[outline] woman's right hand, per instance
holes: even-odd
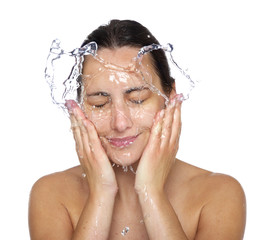
[[[78,157],[89,184],[90,194],[98,193],[102,194],[104,192],[102,191],[116,193],[118,189],[114,171],[108,158],[105,151],[102,146],[94,125],[92,122],[87,119],[82,111],[75,101],[71,100],[66,100],[66,106],[70,114],[71,126],[76,144],[76,148]]]

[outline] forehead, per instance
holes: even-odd
[[[162,89],[159,77],[157,75],[154,70],[152,63],[152,59],[149,53],[146,54],[139,59],[137,57],[139,50],[138,48],[126,47],[120,47],[122,48],[110,49],[105,48],[98,50],[98,55],[94,57],[90,55],[86,56],[83,66],[83,74],[82,78],[85,88],[88,92],[91,91],[97,91],[103,90],[111,92],[115,92],[119,91],[123,88],[124,90],[129,88],[136,87],[145,86],[151,89],[158,89],[160,92]]]
[[[83,66],[83,75],[89,75],[97,73],[100,69],[104,68],[111,69],[126,71],[130,71],[140,67],[146,69],[144,70],[150,72],[155,73],[153,68],[151,55],[147,54],[141,59],[141,64],[139,64],[137,57],[139,50],[138,48],[128,47],[120,47],[122,48],[109,49],[105,48],[98,50],[97,58],[95,58],[90,55],[86,56]]]

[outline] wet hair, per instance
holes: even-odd
[[[90,34],[88,35],[87,39],[83,42],[81,47],[93,41],[97,43],[99,49],[104,48],[112,49],[126,46],[131,47],[135,47],[140,48],[152,44],[159,44],[158,40],[154,37],[148,29],[139,23],[135,21],[129,20],[111,20],[107,25],[103,25],[99,27]],[[164,50],[157,50],[150,52],[153,62],[156,73],[160,79],[162,87],[165,93],[169,94],[173,88],[174,80],[170,75],[170,70],[166,56]]]

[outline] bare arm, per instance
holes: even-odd
[[[178,240],[186,240],[187,238],[179,221],[176,214],[165,193],[164,188],[168,175],[175,163],[175,157],[177,152],[181,127],[181,95],[178,95],[171,97],[170,103],[165,110],[160,111],[156,116],[150,135],[149,141],[143,153],[137,170],[135,186],[138,195],[144,218],[146,228],[150,239],[154,240],[158,239],[169,240],[173,239]]]
[[[166,195],[162,192],[148,191],[139,194],[139,199],[142,209],[145,223],[150,239],[154,239],[173,240],[171,239],[180,240],[187,240],[187,237],[184,232],[180,222],[173,208]]]
[[[115,198],[118,189],[115,175],[108,158],[101,144],[94,126],[90,121],[86,119],[80,108],[73,101],[68,107],[71,114],[70,118],[72,123],[74,136],[76,143],[78,156],[82,167],[86,174],[86,178],[89,186],[89,196],[76,228],[72,240],[95,239],[103,240],[108,239],[112,217]]]
[[[115,194],[113,195],[109,193],[104,193],[104,192],[99,195],[92,196],[88,199],[84,209],[81,215],[78,223],[73,235],[72,240],[99,239],[101,240],[108,239],[111,224],[114,202]]]

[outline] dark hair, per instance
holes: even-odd
[[[159,44],[158,40],[154,37],[148,29],[139,23],[135,21],[129,20],[110,20],[109,24],[100,26],[89,35],[82,45],[83,46],[93,41],[97,43],[99,49],[102,48],[109,48],[109,49],[127,46],[132,47],[136,47],[140,48],[154,43]],[[157,50],[150,52],[156,72],[159,77],[161,81],[161,84],[165,93],[169,94],[173,87],[174,79],[170,75],[170,70],[166,56],[163,50]]]

